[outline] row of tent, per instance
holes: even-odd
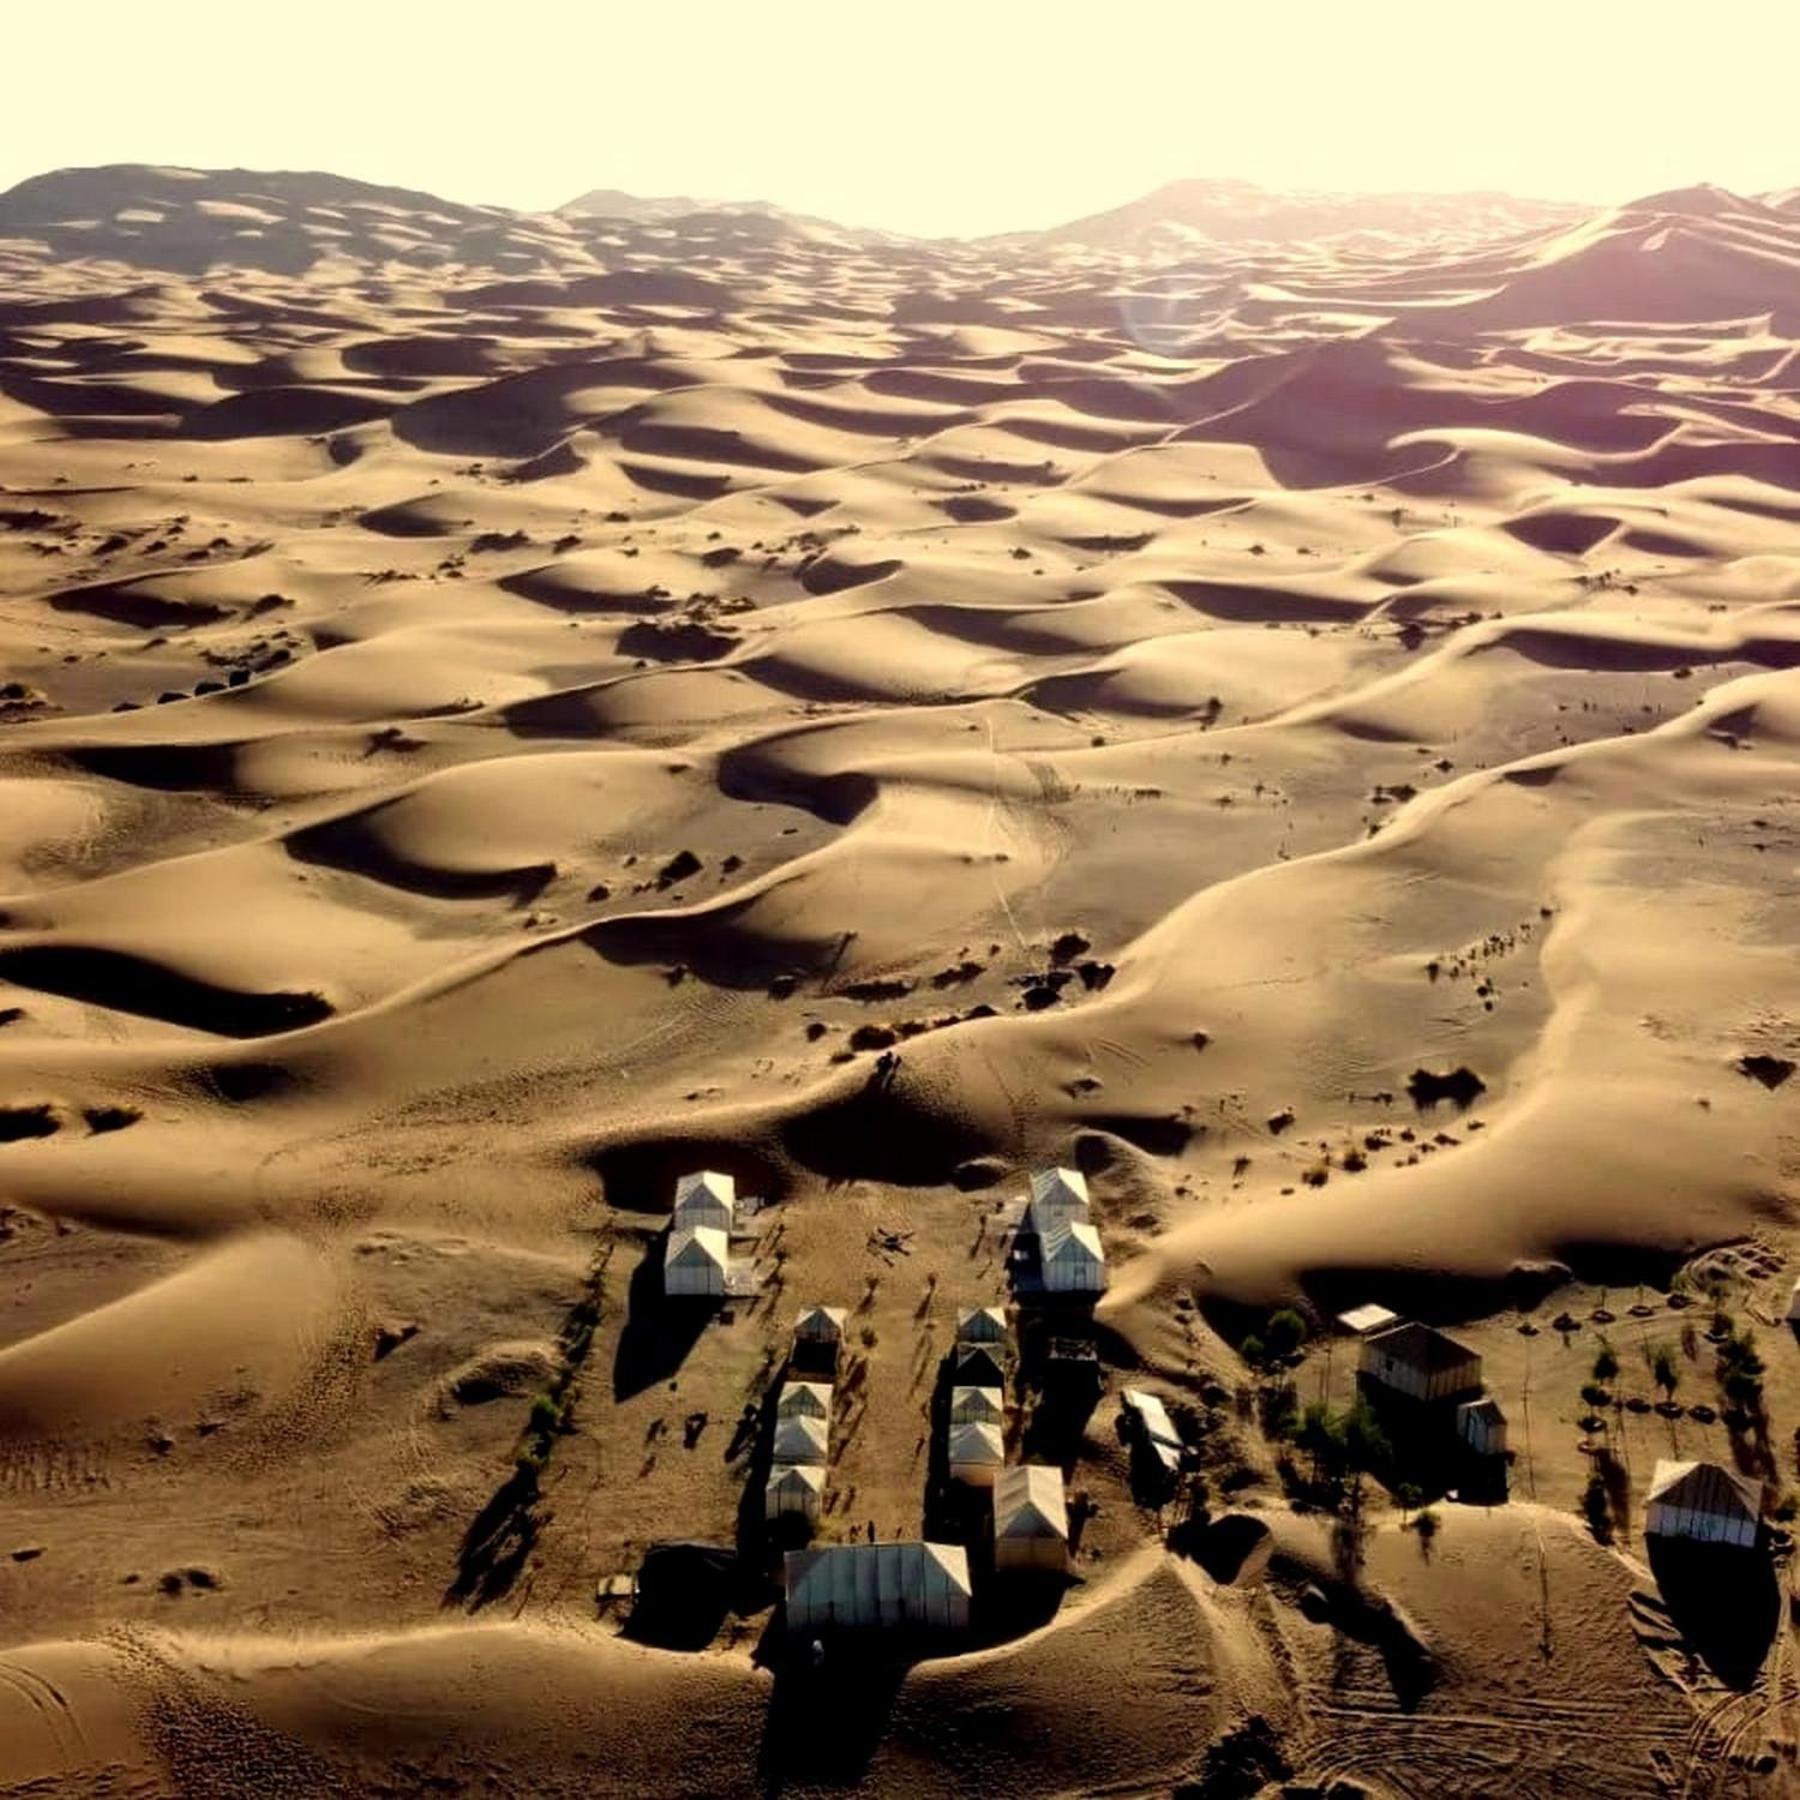
[[[1039,1277],[1045,1290],[1054,1293],[1097,1294],[1105,1290],[1108,1278],[1105,1252],[1091,1217],[1089,1196],[1085,1177],[1076,1169],[1057,1167],[1032,1173],[1022,1234],[1036,1241]]]
[[[728,1291],[730,1237],[736,1223],[737,1197],[734,1177],[715,1171],[701,1171],[683,1176],[678,1182],[664,1258],[664,1291],[667,1296],[690,1298],[722,1298]]]

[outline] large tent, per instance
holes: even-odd
[[[1408,1321],[1363,1338],[1359,1370],[1366,1379],[1418,1401],[1431,1402],[1455,1399],[1481,1389],[1481,1356],[1463,1344],[1430,1326]]]
[[[952,1479],[977,1487],[992,1487],[1005,1459],[1002,1434],[999,1426],[982,1422],[969,1422],[951,1426],[948,1435],[947,1460]]]
[[[666,1248],[664,1290],[670,1296],[722,1297],[726,1292],[729,1259],[728,1240],[725,1231],[704,1225],[672,1231]]]
[[[1761,1494],[1755,1483],[1713,1462],[1658,1460],[1647,1497],[1645,1535],[1752,1547],[1758,1538]]]
[[[765,1519],[772,1520],[786,1516],[801,1516],[813,1521],[819,1517],[825,1480],[824,1468],[815,1464],[777,1464],[771,1470],[765,1489]]]
[[[734,1177],[714,1171],[702,1171],[682,1177],[677,1183],[672,1222],[677,1230],[707,1227],[729,1233],[735,1224],[736,1190]]]
[[[1063,1481],[1059,1469],[1044,1465],[1028,1464],[1005,1467],[996,1479],[993,1506],[995,1569],[1065,1571],[1068,1558],[1068,1523]]]
[[[785,1560],[786,1618],[793,1632],[886,1627],[960,1629],[968,1626],[971,1594],[967,1552],[960,1546],[915,1542],[848,1544],[789,1552]]]
[[[1105,1254],[1096,1231],[1090,1224],[1080,1220],[1068,1220],[1054,1225],[1040,1238],[1040,1266],[1044,1288],[1052,1292],[1097,1293],[1104,1291],[1107,1281]]]
[[[826,1422],[813,1417],[797,1416],[778,1420],[773,1437],[771,1459],[773,1463],[813,1464],[822,1465],[827,1462],[829,1437]]]

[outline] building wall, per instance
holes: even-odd
[[[1480,1358],[1472,1357],[1466,1362],[1444,1371],[1425,1372],[1411,1363],[1385,1353],[1377,1344],[1365,1343],[1360,1360],[1361,1371],[1370,1378],[1396,1391],[1422,1401],[1447,1399],[1480,1386]]]
[[[698,1266],[686,1265],[672,1267],[665,1265],[664,1293],[676,1296],[699,1296],[722,1297],[725,1292],[724,1272],[713,1263],[704,1263]]]
[[[1042,1269],[1044,1285],[1048,1290],[1059,1292],[1102,1292],[1106,1286],[1104,1267],[1090,1264],[1086,1258],[1044,1262]]]
[[[1758,1533],[1757,1523],[1741,1514],[1711,1512],[1660,1502],[1651,1502],[1646,1515],[1646,1534],[1684,1538],[1697,1541],[1733,1544],[1745,1547],[1754,1547]]]
[[[1018,1538],[996,1536],[994,1562],[997,1570],[1060,1572],[1066,1571],[1068,1561],[1066,1544],[1056,1537]]]

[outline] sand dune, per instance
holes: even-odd
[[[1601,213],[1486,196],[1358,201],[1193,183],[1055,232],[926,244],[747,206],[596,194],[538,217],[320,176],[136,168],[61,171],[0,204],[0,1486],[0,1788],[23,1793],[542,1791],[646,1791],[682,1756],[683,1792],[1303,1792],[1763,1794],[1791,1777],[1789,1640],[1740,1694],[1686,1668],[1636,1538],[1596,1545],[1577,1512],[1597,1441],[1620,1453],[1629,1520],[1657,1455],[1740,1456],[1779,1493],[1800,1368],[1768,1332],[1764,1447],[1705,1407],[1579,1423],[1602,1312],[1636,1351],[1680,1339],[1680,1287],[1721,1280],[1734,1315],[1778,1320],[1794,1273],[1800,908],[1800,217],[1793,198],[1683,189]],[[1002,1291],[992,1209],[1049,1159],[1086,1168],[1115,1277],[1098,1316],[1109,1381],[1148,1380],[1214,1423],[1213,1499],[1268,1525],[1269,1579],[1243,1587],[1170,1549],[1102,1402],[1063,1460],[1097,1506],[1061,1608],[1008,1640],[806,1694],[757,1655],[768,1595],[691,1653],[644,1647],[594,1615],[593,1585],[667,1537],[732,1541],[748,1462],[724,1440],[768,1384],[800,1300],[862,1301],[854,1427],[835,1453],[826,1537],[920,1530],[929,1378],[956,1308]],[[1319,1518],[1291,1509],[1242,1339],[1284,1302],[1315,1321],[1369,1298],[1454,1325],[1480,1347],[1521,1446],[1508,1508],[1445,1505],[1434,1549],[1371,1487],[1354,1581]],[[772,1202],[761,1296],[680,1345],[645,1339],[672,1177],[709,1163]],[[505,1498],[533,1398],[570,1368],[586,1356],[516,1563],[471,1575],[471,1528]],[[1347,1355],[1312,1347],[1292,1374],[1304,1397],[1348,1392]],[[1697,1345],[1679,1400],[1717,1400]]]

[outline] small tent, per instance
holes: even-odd
[[[1074,1220],[1085,1222],[1089,1219],[1089,1196],[1086,1181],[1079,1171],[1063,1167],[1035,1171],[1031,1176],[1028,1215],[1030,1228],[1041,1237],[1047,1234],[1056,1224]]]
[[[681,1177],[677,1184],[672,1222],[677,1229],[707,1227],[729,1233],[735,1225],[736,1189],[734,1177],[714,1171],[702,1171]]]
[[[949,1419],[952,1424],[975,1422],[1003,1425],[1005,1417],[1004,1393],[1002,1389],[973,1386],[956,1386],[951,1389]]]
[[[783,1385],[777,1399],[776,1416],[779,1421],[794,1417],[808,1417],[829,1423],[832,1409],[832,1388],[825,1384],[806,1381],[789,1381]]]
[[[792,1633],[883,1628],[962,1629],[969,1626],[971,1591],[967,1552],[961,1546],[914,1542],[842,1544],[787,1553],[784,1568],[786,1622]]]
[[[1057,1468],[1029,1463],[1002,1468],[995,1482],[993,1508],[995,1570],[1020,1570],[1065,1571],[1068,1559],[1068,1522],[1062,1475]]]
[[[726,1292],[729,1261],[728,1240],[724,1231],[707,1226],[673,1230],[666,1246],[664,1287],[666,1295],[688,1297],[722,1297]]]
[[[947,1460],[951,1478],[972,1487],[991,1487],[1004,1461],[1003,1437],[999,1427],[989,1423],[969,1422],[950,1426],[948,1435]]]
[[[803,1309],[795,1322],[794,1337],[796,1343],[834,1350],[841,1342],[847,1314],[845,1309],[816,1304]]]
[[[1507,1422],[1503,1410],[1490,1394],[1460,1404],[1456,1411],[1458,1436],[1476,1454],[1484,1456],[1504,1455],[1507,1447]]]
[[[1761,1494],[1756,1483],[1714,1462],[1658,1460],[1647,1498],[1645,1535],[1748,1547],[1754,1546],[1758,1538]]]
[[[773,1464],[801,1464],[824,1465],[828,1458],[829,1433],[826,1422],[813,1417],[800,1416],[778,1419],[772,1440],[771,1459]]]
[[[1003,1347],[1008,1343],[1009,1335],[1004,1308],[994,1305],[959,1309],[956,1334],[958,1343],[980,1343]]]
[[[1796,1280],[1790,1297],[1790,1301],[1786,1313],[1786,1320],[1791,1324],[1800,1324],[1800,1280]]]
[[[1004,1389],[1005,1381],[1004,1368],[993,1347],[980,1344],[957,1346],[953,1361],[953,1385]]]
[[[787,1516],[800,1516],[815,1522],[819,1516],[825,1482],[825,1468],[816,1464],[777,1464],[772,1467],[765,1489],[765,1518],[770,1521]]]
[[[1387,1307],[1374,1303],[1368,1303],[1339,1314],[1335,1322],[1345,1331],[1353,1336],[1364,1337],[1400,1323],[1399,1316]]]
[[[1053,1293],[1100,1293],[1107,1285],[1106,1258],[1097,1233],[1091,1225],[1081,1220],[1068,1220],[1055,1225],[1040,1239],[1040,1267],[1044,1287]]]

